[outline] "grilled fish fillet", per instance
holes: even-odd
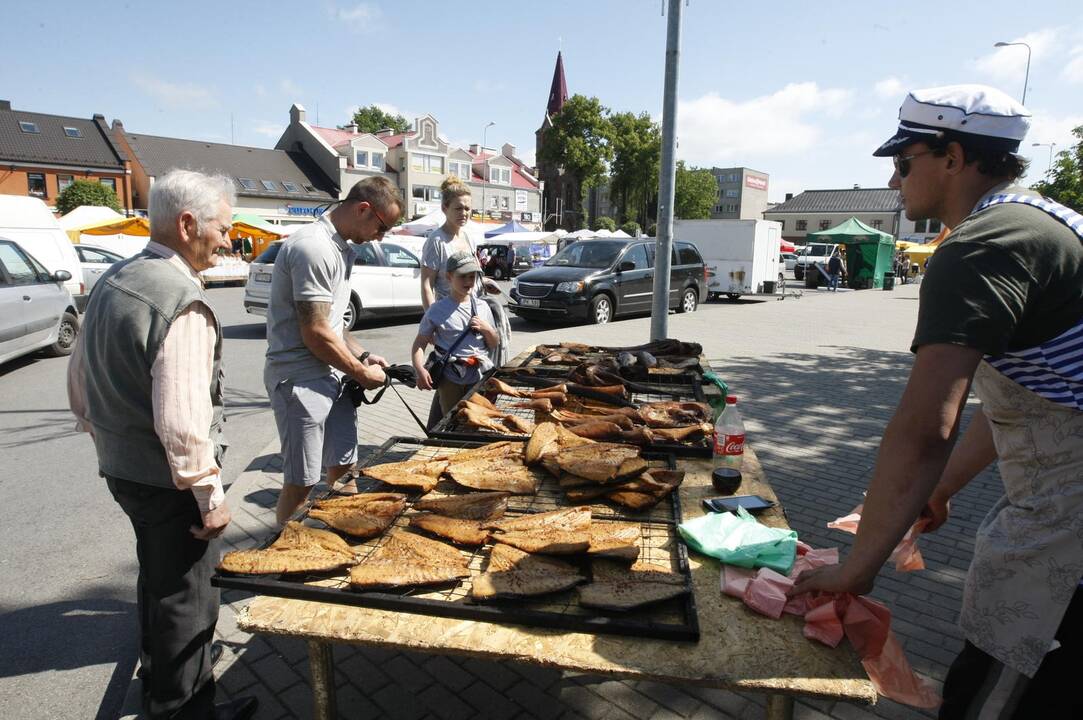
[[[575,507],[503,520],[489,525],[494,531],[493,538],[494,542],[510,545],[526,552],[534,552],[552,554],[572,554],[586,551],[590,547],[591,510],[586,507]]]
[[[503,516],[507,507],[507,500],[510,494],[505,492],[486,492],[419,500],[412,505],[415,509],[430,512],[447,517],[468,520],[494,520]]]
[[[469,576],[468,562],[459,551],[447,544],[404,531],[397,531],[390,534],[385,542],[369,557],[351,569],[349,579],[351,586],[357,589],[366,589],[437,584],[452,581]]]
[[[506,545],[497,544],[493,546],[486,572],[473,579],[471,597],[476,600],[527,597],[562,591],[586,580],[574,566],[556,559],[534,556]]]
[[[665,497],[680,485],[684,478],[684,471],[653,469],[635,479],[613,487],[613,491],[606,495],[606,499],[634,510],[642,510],[652,507]]]
[[[405,496],[393,493],[362,493],[344,498],[317,501],[314,508],[309,511],[309,517],[319,520],[336,529],[356,537],[365,538],[373,537],[383,532],[405,508]]]
[[[410,516],[410,526],[419,528],[452,541],[457,544],[468,545],[481,545],[487,542],[490,536],[490,531],[482,527],[484,521],[453,518],[431,513],[421,513]]]
[[[329,571],[353,564],[356,559],[353,549],[337,535],[328,531],[308,527],[296,522],[289,522],[272,545],[262,550],[231,551],[224,555],[218,569],[229,572],[247,574],[270,574]]]
[[[618,611],[628,610],[687,594],[689,590],[684,577],[665,568],[644,564],[635,565],[630,569],[608,562],[595,562],[594,567],[594,578],[592,583],[579,590],[579,601],[582,606]]]
[[[362,470],[362,474],[390,485],[408,490],[416,490],[424,494],[430,492],[438,483],[438,477],[424,474],[418,474],[394,468],[387,468],[371,469],[367,468]],[[436,464],[446,466],[446,462]]]
[[[609,443],[596,443],[575,447],[565,448],[556,453],[554,460],[561,470],[598,482],[607,483],[627,476],[642,473],[647,467],[646,461],[639,457],[639,449],[631,446]]]
[[[518,441],[501,441],[484,445],[477,448],[463,450],[448,457],[449,465],[481,458],[497,457],[522,458],[522,443]]]
[[[640,552],[641,536],[641,529],[640,524],[608,521],[591,523],[589,530],[590,543],[587,551],[589,555],[615,558],[634,561],[638,558]]]
[[[513,494],[536,494],[539,482],[530,470],[524,466],[520,460],[514,458],[496,457],[451,464],[447,474],[458,484],[472,489],[505,492]]]

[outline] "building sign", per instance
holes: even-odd
[[[415,215],[426,215],[439,209],[439,204],[435,203],[415,202]]]
[[[523,222],[534,222],[534,213],[527,211],[520,213],[520,220]]]
[[[766,178],[748,175],[745,179],[745,185],[749,188],[758,190],[767,191],[768,187],[768,182]]]
[[[524,190],[515,190],[515,210],[520,211],[526,210],[528,202],[527,192]]]
[[[306,206],[297,206],[289,204],[283,207],[284,214],[292,216],[301,216],[318,217],[323,214],[325,208],[317,206],[310,207]]]

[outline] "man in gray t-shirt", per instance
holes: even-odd
[[[402,211],[397,190],[385,177],[374,177],[356,183],[339,206],[287,239],[275,260],[267,321],[268,348],[264,376],[282,447],[284,484],[275,513],[280,526],[301,506],[325,469],[328,484],[333,486],[356,461],[356,410],[344,390],[344,382],[351,378],[367,389],[382,386],[386,379],[382,369],[387,362],[363,349],[343,326],[343,315],[350,297],[349,278],[355,256],[347,241],[358,243],[379,240]]]

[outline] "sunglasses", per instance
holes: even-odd
[[[385,220],[373,205],[369,204],[369,208],[377,218],[380,223],[380,227],[378,229],[378,234],[384,234],[391,229],[392,225]]]
[[[904,178],[909,175],[911,168],[911,162],[914,158],[938,152],[934,150],[925,151],[904,156],[892,156],[894,166],[900,178]]]

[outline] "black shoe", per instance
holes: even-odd
[[[229,702],[216,704],[214,707],[214,720],[248,720],[253,717],[258,706],[258,699],[251,696],[237,698]]]
[[[223,653],[223,647],[219,642],[214,642],[211,647],[210,656],[212,668],[217,665],[221,658]]]

